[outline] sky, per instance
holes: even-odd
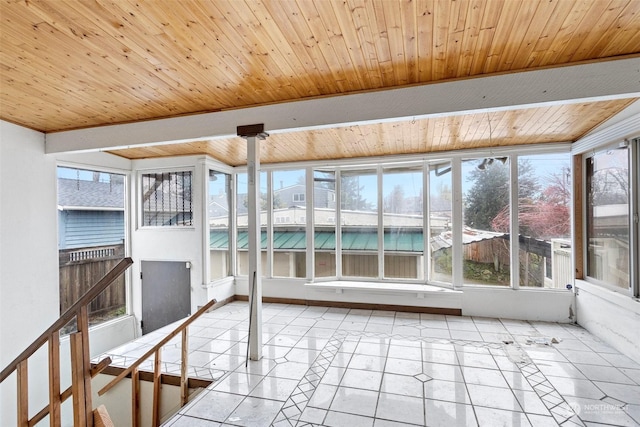
[[[536,174],[540,179],[540,183],[544,185],[547,178],[553,174],[560,172],[562,168],[570,166],[570,155],[566,153],[535,155],[518,157],[521,159],[526,159],[532,162]],[[406,197],[418,196],[423,186],[421,174],[403,171],[402,173],[386,173],[383,177],[383,189],[384,195],[389,194],[397,184],[402,186]],[[304,175],[306,171],[302,170],[273,171],[273,180],[276,187],[292,185],[298,182],[299,178]],[[361,176],[362,196],[373,203],[377,202],[377,181],[374,175]],[[87,180],[92,180],[93,176],[92,171],[62,167],[58,167],[58,177],[63,178]],[[446,173],[439,177],[431,172],[431,189],[434,190],[443,185],[451,187],[451,173]],[[471,169],[477,166],[478,162],[462,162],[463,182],[463,193],[468,192],[472,185],[472,181],[465,179]],[[217,194],[224,190],[224,180],[210,181],[210,194]],[[239,174],[238,187],[246,190],[247,183],[246,174]],[[266,193],[266,172],[261,172],[261,190]],[[108,174],[102,173],[101,180],[108,181]]]

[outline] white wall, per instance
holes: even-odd
[[[130,378],[124,379],[101,397],[97,394],[99,390],[116,377],[109,375],[100,374],[92,380],[92,402],[95,407],[104,404],[115,426],[123,427],[132,426],[131,392],[132,388]],[[180,409],[180,387],[163,384],[160,402],[161,420],[166,421]],[[153,382],[147,381],[140,381],[140,410],[142,426],[152,426],[153,392]],[[190,389],[190,400],[194,399],[202,389]]]
[[[9,363],[48,327],[59,316],[56,190],[56,166],[53,158],[45,155],[45,139],[43,134],[5,122],[0,121],[0,365],[2,369]],[[15,425],[16,405],[15,379],[9,378],[0,387],[0,425]],[[47,376],[44,363],[47,359],[39,357],[29,367],[30,377],[39,379],[39,385]],[[46,387],[39,387],[37,382],[31,388],[34,394],[31,406],[34,411],[39,410],[47,391]]]
[[[576,309],[573,291],[514,289],[492,289],[484,287],[465,287],[460,290],[452,290],[422,285],[396,285],[368,282],[320,282],[313,284],[305,284],[299,280],[283,279],[266,279],[262,280],[264,297],[286,298],[308,300],[396,305],[422,307],[461,309],[464,316],[498,317],[511,319],[568,323],[574,322]],[[236,281],[236,294],[247,295],[247,277],[238,277]],[[414,288],[423,288],[422,295],[418,295]]]
[[[208,279],[204,275],[205,268],[203,264],[208,258],[209,252],[203,253],[205,234],[203,227],[206,223],[203,219],[204,213],[203,200],[207,200],[204,187],[204,179],[206,175],[205,158],[200,156],[188,156],[165,159],[154,159],[133,161],[134,173],[132,177],[131,200],[131,253],[134,263],[132,267],[132,294],[133,312],[138,320],[142,319],[142,311],[141,290],[142,282],[140,278],[141,261],[187,261],[191,263],[191,313],[195,312],[198,307],[206,303],[208,295],[207,289]],[[167,172],[177,170],[193,170],[192,186],[193,196],[192,202],[193,216],[193,227],[141,227],[138,220],[142,197],[139,182],[140,174],[161,171]],[[138,321],[138,331],[142,332]]]
[[[567,290],[520,289],[516,290],[510,288],[500,289],[490,289],[483,287],[464,287],[463,294],[462,315],[467,316],[493,317],[522,320],[568,323],[575,322],[575,305],[574,292]]]
[[[622,353],[635,360],[640,353],[640,302],[630,297],[581,280],[576,280],[577,296],[577,323]]]

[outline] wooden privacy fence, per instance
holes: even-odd
[[[116,265],[124,255],[124,244],[59,250],[60,313],[64,312],[70,307],[95,283]],[[126,298],[125,280],[124,276],[120,276],[107,288],[93,300],[88,308],[90,319],[94,317],[125,306]]]

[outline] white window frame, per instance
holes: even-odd
[[[638,256],[638,190],[640,186],[638,172],[639,151],[640,137],[631,141],[627,140],[612,144],[606,144],[596,147],[583,155],[582,161],[583,171],[582,177],[583,207],[584,216],[583,227],[583,254],[584,280],[620,294],[630,296],[639,297],[638,272],[639,265]],[[611,149],[619,149],[624,147],[628,150],[629,164],[629,208],[628,212],[629,222],[629,277],[630,285],[627,289],[616,286],[588,275],[588,268],[589,256],[588,247],[589,243],[587,223],[588,202],[587,173],[587,162],[596,155]]]
[[[299,169],[306,169],[306,209],[313,211],[313,170],[332,170],[335,174],[336,183],[334,196],[336,201],[335,213],[336,235],[336,277],[315,278],[313,254],[315,250],[313,242],[314,216],[308,214],[306,218],[307,230],[307,280],[320,282],[329,280],[348,281],[362,281],[363,278],[347,277],[342,276],[342,249],[341,234],[342,228],[341,201],[341,175],[343,171],[377,170],[378,175],[383,168],[423,164],[425,169],[423,173],[425,184],[422,191],[428,191],[428,168],[429,163],[446,161],[451,163],[452,183],[452,284],[434,281],[428,277],[430,257],[430,246],[427,240],[428,234],[425,230],[425,275],[423,279],[403,279],[383,278],[383,274],[376,278],[364,278],[367,282],[380,282],[425,284],[446,288],[460,289],[463,285],[462,246],[462,188],[461,163],[463,158],[502,157],[509,157],[511,166],[518,161],[518,156],[558,153],[570,153],[572,146],[568,143],[534,145],[479,149],[474,149],[416,155],[406,155],[390,156],[382,158],[348,159],[335,160],[330,164],[320,161],[296,162],[273,165],[261,165],[261,172],[267,172],[269,185],[271,189],[271,171],[277,171]],[[513,233],[514,228],[512,223],[512,242],[511,247],[512,255],[518,248],[518,236]],[[540,292],[559,292],[563,289],[535,288],[520,288]],[[272,213],[273,209],[268,210],[268,231],[273,229]],[[517,211],[517,198],[511,195],[511,211]],[[429,214],[427,209],[425,213],[424,228],[428,230]],[[501,286],[500,289],[519,289],[514,284],[513,273],[511,287]],[[237,173],[246,172],[246,167],[238,167],[233,170]],[[517,177],[517,168],[511,167],[511,178]],[[383,247],[378,247],[378,256],[384,257]],[[496,286],[468,285],[484,288],[496,289]],[[510,194],[517,192],[517,186],[511,185]],[[378,227],[381,227],[382,216],[378,212]],[[423,199],[428,209],[428,192]],[[517,216],[511,213],[511,222],[517,221]],[[378,211],[382,210],[382,203],[378,200]],[[382,197],[381,185],[378,192],[378,198]],[[263,277],[273,277],[264,273]],[[268,254],[273,253],[269,247]],[[301,278],[287,278],[297,280]]]
[[[137,194],[136,198],[137,212],[137,230],[182,230],[195,229],[195,224],[196,208],[195,197],[198,197],[195,190],[195,185],[196,177],[195,168],[191,167],[186,168],[178,167],[170,168],[158,168],[138,170],[136,180]],[[180,173],[182,172],[189,172],[191,175],[191,211],[192,217],[190,225],[172,225],[168,226],[160,225],[144,225],[144,201],[143,176],[146,175],[168,173]]]

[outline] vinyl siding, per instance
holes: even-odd
[[[123,243],[124,235],[124,211],[72,211],[60,211],[60,245],[59,249],[64,249],[117,244]]]

